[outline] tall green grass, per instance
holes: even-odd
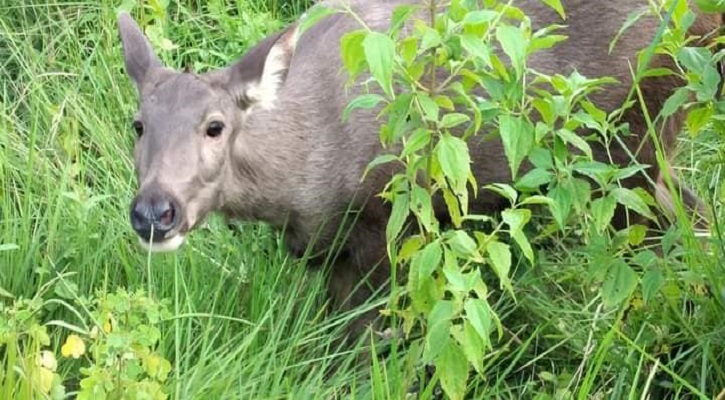
[[[1,205],[0,218],[0,288],[18,298],[32,298],[43,284],[62,275],[65,289],[47,293],[46,299],[65,294],[69,301],[99,292],[108,293],[121,287],[146,289],[156,299],[172,299],[173,318],[162,323],[162,351],[175,365],[167,389],[180,398],[279,398],[296,393],[332,394],[356,378],[355,372],[345,367],[346,354],[333,347],[338,320],[324,318],[322,273],[306,273],[303,263],[290,259],[268,227],[244,225],[232,230],[216,218],[198,232],[178,255],[149,256],[141,251],[127,221],[129,203],[135,189],[131,157],[133,137],[128,124],[135,110],[136,94],[124,72],[115,22],[116,8],[111,2],[28,3],[0,7],[0,180]],[[173,36],[184,49],[165,56],[180,65],[186,56],[202,63],[222,63],[238,54],[282,23],[274,18],[287,18],[303,4],[285,6],[290,14],[271,14],[260,6],[224,10],[196,19],[178,10],[183,25],[174,25]],[[46,310],[42,320],[80,324],[75,314],[62,306]],[[72,391],[79,379],[78,364],[60,362],[60,373]],[[60,328],[50,329],[57,355],[68,330]],[[224,31],[235,27],[231,15],[247,22],[242,33]],[[331,379],[322,380],[334,361],[341,368]],[[192,42],[210,53],[192,53]]]
[[[350,315],[326,316],[323,273],[306,269],[303,261],[291,259],[283,250],[277,234],[263,225],[240,224],[231,229],[216,217],[192,235],[179,253],[149,256],[138,248],[126,214],[135,189],[131,156],[133,134],[129,126],[136,104],[136,93],[125,74],[115,22],[117,2],[105,1],[3,2],[0,9],[0,294],[5,305],[19,298],[33,298],[49,280],[59,282],[41,297],[47,302],[40,320],[49,326],[52,349],[57,355],[72,326],[87,316],[82,300],[89,295],[103,296],[120,288],[144,289],[154,298],[171,300],[172,317],[161,322],[160,351],[174,366],[165,388],[172,398],[401,398],[426,370],[415,362],[416,348],[384,361],[359,362],[360,348],[339,349],[340,327]],[[513,273],[517,301],[504,297],[491,300],[507,329],[485,361],[485,374],[470,383],[475,398],[638,398],[651,389],[683,398],[712,398],[725,386],[725,310],[721,290],[725,286],[721,210],[713,207],[716,216],[709,254],[689,254],[690,265],[668,259],[665,290],[651,304],[636,303],[624,314],[601,309],[597,291],[586,280],[583,255],[571,252],[563,242],[539,247],[539,263],[533,268],[517,268]],[[167,37],[176,47],[160,52],[165,62],[178,68],[189,64],[201,70],[228,63],[254,43],[307,8],[309,1],[202,2],[189,0],[155,11],[152,7],[139,14],[147,22],[162,23],[157,41]],[[722,192],[722,137],[716,133],[683,142],[682,174],[703,194],[709,204],[718,207]],[[77,389],[83,360],[61,359],[58,371],[69,393]],[[423,399],[437,394],[434,384],[418,388]],[[0,360],[7,361],[8,349],[0,348]],[[68,306],[60,306],[51,299],[62,299]]]

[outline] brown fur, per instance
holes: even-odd
[[[136,167],[141,188],[138,197],[143,200],[146,192],[163,190],[180,205],[181,221],[169,235],[188,232],[209,213],[218,210],[233,218],[262,221],[285,230],[287,247],[300,256],[311,246],[322,261],[342,224],[347,210],[352,207],[356,221],[332,267],[329,291],[339,308],[351,308],[366,300],[374,289],[383,288],[389,276],[385,238],[389,206],[376,197],[394,171],[388,166],[377,168],[361,183],[361,176],[367,164],[382,151],[378,138],[379,124],[373,111],[355,111],[347,124],[340,117],[349,100],[362,90],[356,85],[349,92],[344,89],[346,77],[341,72],[339,40],[343,33],[359,27],[353,19],[339,13],[322,20],[293,43],[295,36],[290,29],[269,37],[233,66],[203,75],[179,74],[162,67],[133,21],[126,15],[119,19],[128,73],[134,80],[141,96],[139,119],[147,129],[136,145]],[[537,0],[515,2],[532,18],[535,27],[564,22],[570,40],[553,49],[535,54],[529,61],[530,67],[545,73],[569,74],[576,68],[584,77],[614,76],[622,82],[592,96],[593,101],[608,112],[622,105],[632,84],[629,66],[636,67],[636,53],[650,44],[660,23],[656,18],[641,19],[620,38],[611,55],[607,47],[631,12],[647,7],[648,1],[616,0],[593,3],[589,0],[563,0],[568,19],[564,21]],[[623,117],[634,134],[624,141],[639,162],[651,165],[649,177],[636,176],[623,183],[629,187],[644,187],[655,191],[650,182],[657,184],[658,198],[665,199],[667,195],[641,108],[635,105]],[[498,140],[480,142],[475,139],[469,142],[474,171],[479,185],[512,181],[502,146]],[[671,77],[648,78],[640,83],[648,112],[654,118],[674,89],[683,83]],[[385,29],[394,6],[408,1],[351,1],[352,7],[372,29]],[[498,212],[505,204],[499,196],[482,190],[471,202],[471,210],[481,213]],[[267,55],[276,52],[289,67],[279,70],[280,86],[261,79]],[[678,114],[658,129],[666,153],[672,152],[682,121]],[[690,33],[705,37],[721,25],[719,16],[700,15]],[[203,136],[211,115],[225,124],[225,133],[217,139]],[[251,95],[251,88],[270,90],[276,97],[274,104],[263,105]],[[626,166],[632,161],[625,151],[615,146],[609,150],[615,163]],[[666,57],[656,56],[651,66],[670,66]],[[607,149],[594,148],[597,159],[607,162]],[[359,321],[354,330],[362,330],[365,321]],[[687,196],[689,200],[700,206],[696,196]],[[623,226],[623,213],[614,224]]]

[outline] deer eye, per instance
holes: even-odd
[[[219,121],[211,121],[208,125],[206,133],[208,137],[217,137],[221,135],[225,127],[223,122]]]
[[[135,120],[134,122],[133,120],[132,126],[138,137],[142,136],[143,132],[143,124],[141,121],[137,120]]]

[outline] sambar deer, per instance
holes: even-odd
[[[347,77],[342,68],[339,40],[344,33],[361,27],[345,12],[328,16],[300,35],[297,23],[262,40],[233,65],[206,73],[178,72],[164,67],[134,20],[124,12],[118,20],[127,72],[140,94],[140,107],[132,125],[138,134],[135,149],[135,167],[140,188],[132,204],[129,218],[143,245],[154,250],[175,250],[185,238],[211,212],[220,212],[234,219],[265,222],[284,230],[289,251],[300,256],[311,246],[324,253],[331,245],[348,210],[356,210],[353,224],[331,268],[329,291],[334,303],[343,308],[354,307],[368,298],[373,290],[385,287],[390,274],[384,234],[390,207],[377,196],[395,170],[390,166],[376,168],[361,181],[366,165],[382,151],[376,110],[356,110],[345,123],[341,113],[352,98],[361,93],[361,84],[346,88]],[[568,74],[575,69],[586,77],[613,76],[620,82],[590,97],[599,107],[609,112],[621,106],[632,84],[630,65],[637,65],[636,54],[651,43],[661,22],[656,17],[642,18],[625,31],[610,54],[609,45],[631,13],[649,7],[646,0],[562,1],[568,18],[564,21],[540,0],[515,1],[539,27],[557,23],[566,24],[567,41],[551,49],[535,53],[527,62],[538,72]],[[636,105],[622,117],[634,134],[624,139],[629,149],[639,149],[636,161],[652,166],[644,173],[625,180],[627,187],[645,187],[666,201],[668,196],[661,181],[662,174],[655,159],[655,147],[648,138],[641,106]],[[474,174],[479,185],[512,181],[500,140],[469,142]],[[372,29],[385,30],[395,6],[416,1],[349,0],[350,8]],[[640,85],[649,115],[656,115],[672,91],[684,83],[671,75],[645,78]],[[476,212],[493,213],[507,205],[497,194],[481,191],[469,207]],[[705,38],[721,26],[720,16],[699,14],[689,33]],[[661,128],[663,149],[672,152],[683,117],[676,114]],[[607,150],[620,166],[632,162],[627,151],[615,146],[609,149],[595,148],[595,157],[605,162]],[[650,66],[673,66],[667,57],[656,55]],[[698,199],[686,191],[691,206],[697,207]],[[361,320],[352,329],[358,331],[369,321]],[[324,5],[334,7],[338,1],[324,1]]]

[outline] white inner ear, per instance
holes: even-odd
[[[266,109],[270,109],[274,107],[279,89],[284,83],[285,72],[288,68],[296,45],[298,33],[297,26],[292,31],[280,37],[276,44],[271,48],[265,61],[262,75],[258,83],[251,84],[247,90],[247,96],[254,101],[256,106]]]

